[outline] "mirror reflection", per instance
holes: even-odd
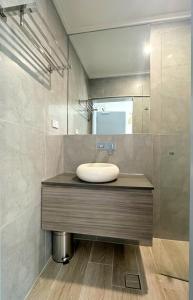
[[[93,99],[90,103],[91,111],[92,109],[91,120],[92,124],[91,129],[92,134],[102,135],[121,134],[144,133],[149,133],[150,111],[150,104],[149,97],[140,98],[140,97],[129,97],[114,97],[97,99]]]
[[[122,28],[118,28],[70,35],[72,46],[76,52],[82,64],[84,70],[85,76],[82,80],[82,92],[78,95],[70,95],[69,100],[69,112],[68,121],[69,134],[81,134],[81,126],[87,129],[87,133],[104,135],[109,134],[149,133],[150,111],[150,25],[141,25]],[[74,58],[71,56],[71,63],[74,64]],[[75,97],[80,96],[79,99]]]

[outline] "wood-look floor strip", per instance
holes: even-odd
[[[98,263],[89,262],[86,270],[82,288],[81,289],[80,297],[79,300],[84,300],[99,299],[108,300],[112,298],[110,298],[111,292],[111,284],[112,272],[112,268],[110,265],[96,264]]]
[[[50,291],[50,289],[53,285],[59,272],[62,267],[62,264],[58,264],[52,260],[50,262],[45,269],[38,280],[35,284],[29,295],[27,299],[29,300],[33,300],[37,299],[40,300],[44,300],[48,299]]]
[[[148,288],[147,283],[145,270],[142,257],[141,252],[141,251],[140,247],[136,246],[136,257],[138,266],[140,282],[141,286],[141,294],[146,294],[148,292]]]
[[[114,246],[115,245],[104,242],[94,241],[93,244],[91,251],[90,262],[100,263],[110,265],[112,266],[113,262]]]
[[[152,299],[161,300],[174,300],[172,299],[181,300],[188,300],[188,283],[181,280],[175,279],[159,274],[159,267],[157,259],[156,261],[157,255],[157,253],[155,253],[154,248],[150,247],[140,247],[145,270],[146,274],[147,281],[148,287],[148,294],[144,296],[143,300],[154,300]]]
[[[189,273],[189,243],[187,242],[178,241],[166,240],[156,239],[155,241],[154,239],[153,249],[155,253],[155,255],[157,255],[156,259],[158,266],[158,271],[159,273],[188,281]]]
[[[50,292],[50,294],[48,300],[55,300],[55,299],[59,300],[64,299],[75,300],[79,299],[80,293],[84,278],[85,272],[89,258],[90,254],[91,246],[91,242],[87,241],[81,242],[83,241],[81,241],[76,251],[76,253],[68,265],[64,265],[60,270],[53,286]]]
[[[111,298],[110,296],[109,300],[138,300],[142,299],[139,297],[142,295],[135,294],[128,289],[128,290],[124,288],[114,287],[112,287],[111,294]]]
[[[165,296],[163,292],[163,289],[159,280],[159,276],[157,273],[157,267],[151,247],[140,247],[141,251],[142,258],[146,275],[147,284],[148,288],[148,293],[141,299],[146,300],[155,300],[153,299],[160,300],[165,300]]]
[[[140,247],[141,255],[148,285],[148,294],[136,294],[129,289],[112,286],[112,266],[107,264],[90,262],[92,258],[91,251],[91,243],[89,242],[81,241],[75,254],[69,265],[64,266],[51,261],[42,274],[29,295],[28,300],[111,300],[188,300],[188,283],[180,280],[175,279],[159,274],[159,266],[157,260],[157,254],[154,248],[150,247]],[[124,254],[129,258],[128,252],[122,249],[119,253],[119,257],[121,261],[117,261],[117,264],[125,262]],[[103,256],[102,261],[106,261],[105,254],[102,254],[102,247],[100,251],[99,262]],[[134,270],[134,266],[132,267],[133,262],[131,262],[131,270]],[[117,271],[116,277],[119,273],[122,276],[120,271]],[[97,258],[94,254],[93,257]]]
[[[139,269],[139,265],[137,259],[137,252],[139,248],[138,246],[132,245],[115,245],[114,252],[113,270],[113,274],[112,285],[115,286],[125,288],[127,283],[127,288],[137,288],[139,284],[139,290],[140,288],[140,284],[139,280],[138,275],[140,276],[141,274]]]
[[[160,283],[164,293],[165,297],[166,300],[188,300],[189,298],[189,286],[188,282],[183,282],[185,281],[180,280],[165,276],[161,276],[160,274],[159,279]]]

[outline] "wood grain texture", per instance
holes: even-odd
[[[69,232],[87,234],[140,241],[141,244],[146,243],[151,244],[152,240],[153,214],[153,201],[152,192],[148,190],[124,190],[120,189],[112,190],[107,190],[92,188],[87,189],[83,188],[78,188],[51,186],[43,186],[42,191],[42,228],[46,230],[64,231]]]
[[[116,245],[114,251],[114,255],[113,272],[112,285],[120,287],[125,288],[125,277],[126,273],[131,273],[138,274],[138,270],[136,258],[136,246],[130,245],[132,246]]]
[[[129,245],[115,245],[114,252],[113,270],[112,285],[117,287],[126,288],[124,287],[130,288],[130,290],[136,289],[140,289],[142,294],[147,293],[147,285],[144,270],[140,252],[139,246]]]
[[[42,274],[27,298],[29,300],[88,300],[140,300],[188,300],[188,283],[183,281],[158,274],[157,262],[153,247],[145,247],[141,246],[140,250],[148,284],[148,293],[143,295],[133,293],[128,289],[116,287],[111,285],[112,275],[112,267],[108,265],[96,263],[92,263],[89,261],[90,251],[90,244],[87,242],[81,242],[70,264],[64,266],[51,261]]]
[[[109,300],[111,295],[111,285],[112,267],[108,265],[100,264],[89,262],[86,270],[84,279],[83,283],[84,287],[81,290],[80,296],[79,300],[85,300],[98,299]]]
[[[161,239],[155,239],[153,245],[154,255],[156,255],[156,259],[159,273],[162,274],[187,281],[189,280],[189,242]]]
[[[90,258],[90,262],[92,262],[104,264],[110,265],[112,266],[113,261],[114,249],[114,245],[109,243],[95,241],[92,246]]]
[[[91,246],[91,242],[85,241],[87,242],[80,242],[78,249],[77,247],[76,255],[74,255],[71,261],[68,265],[62,265],[62,267],[58,273],[56,279],[57,279],[51,289],[49,295],[48,300],[59,299],[75,299],[79,298],[81,290],[81,286],[83,283],[84,277],[88,262],[90,254]]]
[[[36,299],[41,300],[43,300],[48,299],[50,292],[50,291],[54,284],[54,281],[57,275],[61,269],[62,268],[62,264],[58,264],[51,260],[37,282],[35,284],[30,294],[27,299],[30,300]]]

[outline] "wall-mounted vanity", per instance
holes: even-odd
[[[64,231],[72,233],[95,235],[103,237],[119,238],[129,240],[136,241],[143,245],[149,245],[152,243],[153,227],[153,198],[152,194],[153,186],[144,175],[137,175],[121,174],[116,181],[101,184],[83,182],[77,178],[75,174],[70,173],[66,173],[47,180],[42,183],[42,227],[44,230],[57,231]]]

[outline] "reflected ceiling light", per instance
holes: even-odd
[[[150,55],[150,54],[152,50],[150,45],[148,44],[146,44],[144,48],[144,52],[146,55]]]

